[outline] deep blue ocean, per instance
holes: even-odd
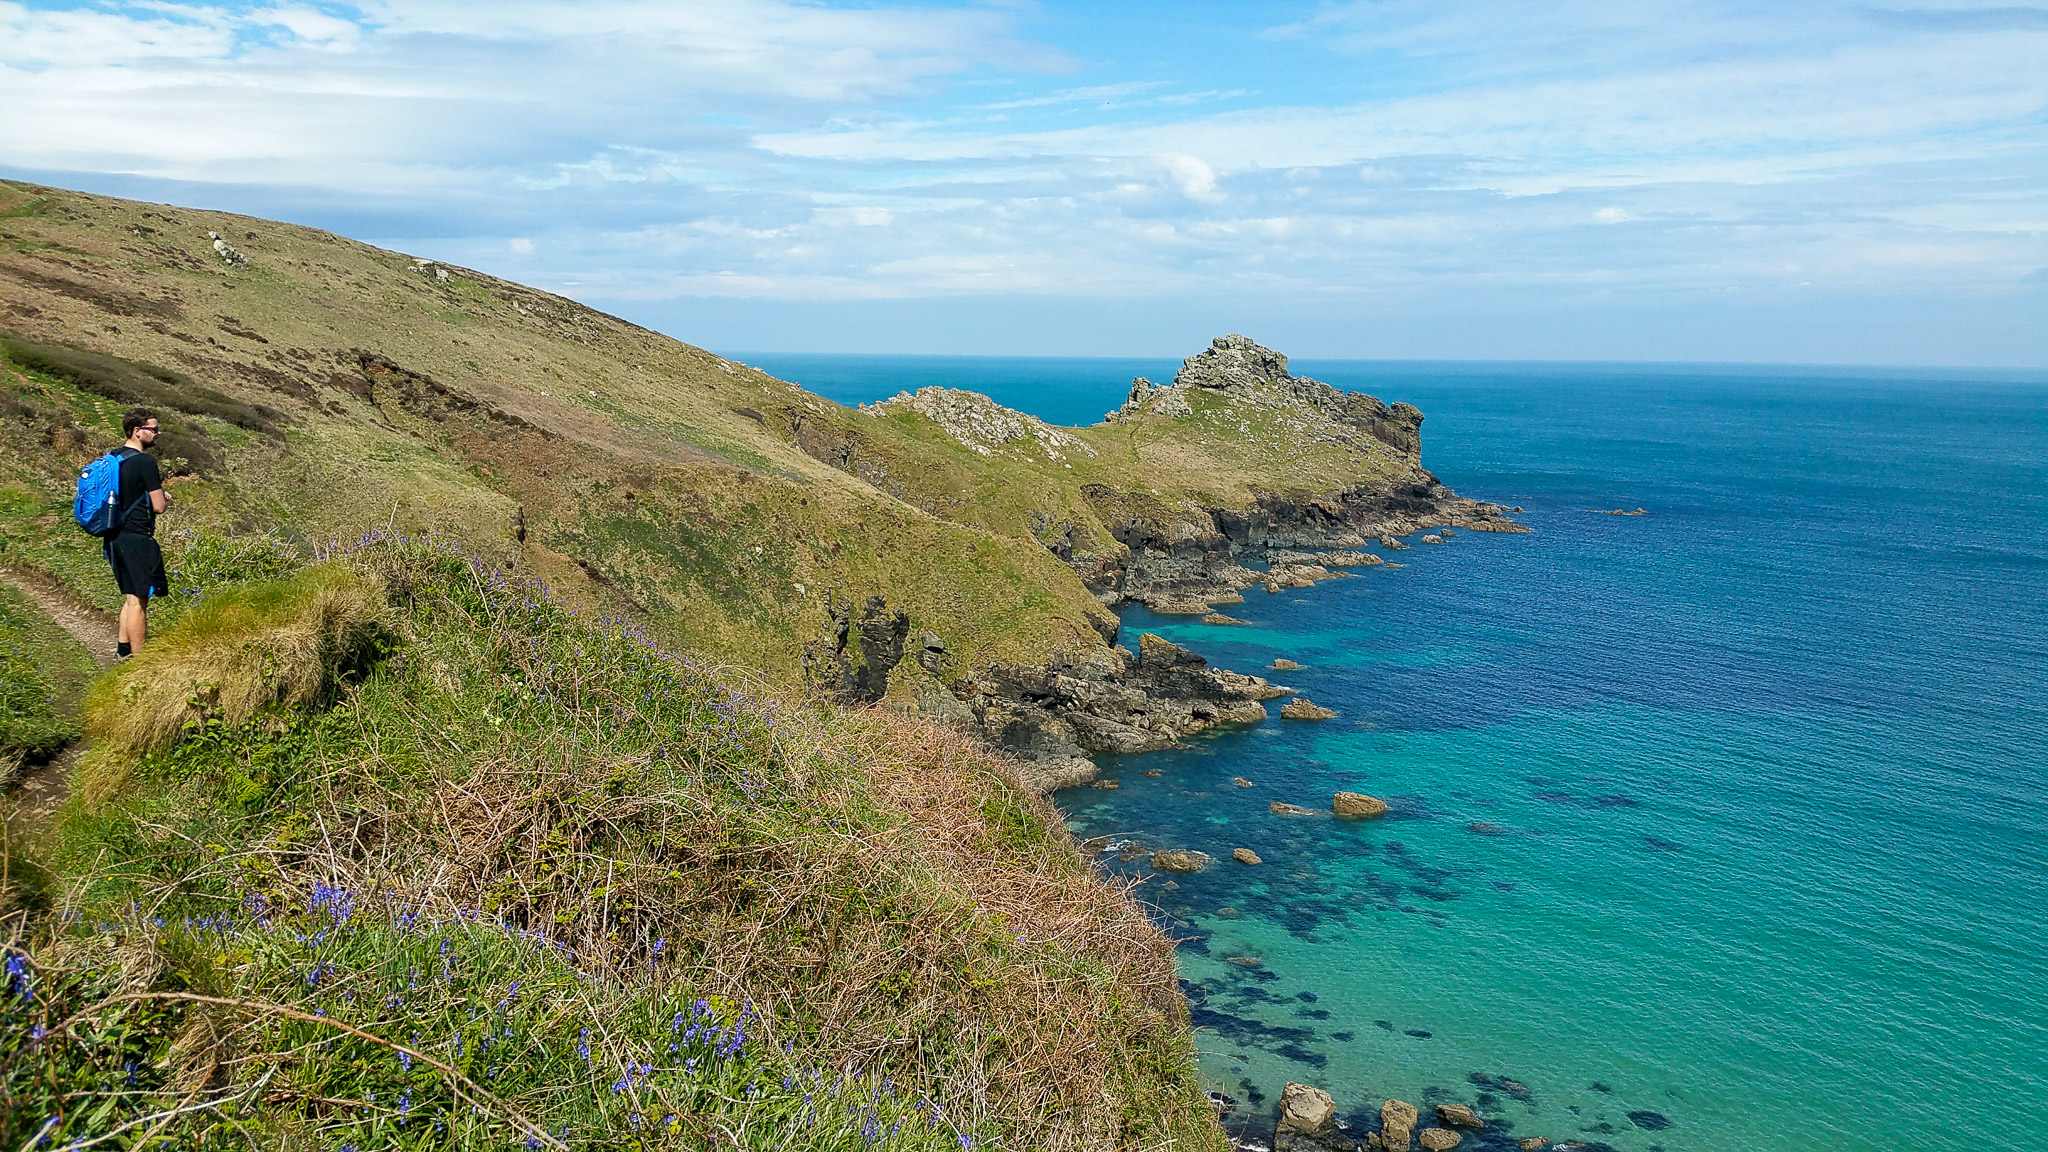
[[[1176,935],[1212,1084],[1241,1101],[1235,1120],[1258,1126],[1289,1079],[1322,1085],[1361,1122],[1384,1098],[1476,1104],[1493,1125],[1466,1147],[1503,1148],[1531,1134],[1637,1151],[2043,1147],[2048,1137],[2048,374],[1645,366],[1295,362],[1295,371],[1423,409],[1424,463],[1462,494],[1523,506],[1530,536],[1471,533],[1389,556],[1401,564],[1227,608],[1247,629],[1125,612],[1127,639],[1150,629],[1244,672],[1286,656],[1306,667],[1275,676],[1340,713],[1325,723],[1279,721],[1198,740],[1192,748],[1105,763],[1120,789],[1059,794],[1075,833],[1205,850],[1223,861],[1169,888],[1140,861],[1121,865]],[[1175,362],[741,355],[743,359],[848,403],[937,382],[977,390],[1058,423],[1088,423],[1119,403],[1132,374],[1168,381]],[[1378,822],[1275,816],[1270,801],[1325,807],[1337,788],[1373,793],[1394,805]],[[1229,863],[1234,847],[1255,848],[1262,866]]]

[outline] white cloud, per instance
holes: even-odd
[[[427,206],[442,255],[599,296],[851,300],[961,294],[1408,296],[1500,285],[1718,292],[1830,279],[1882,290],[2017,284],[2048,262],[2048,24],[2019,9],[1949,5],[1881,10],[1833,0],[1791,6],[1696,0],[1340,4],[1164,73],[1152,59],[1080,58],[1026,40],[1034,8],[823,5],[802,0],[606,0],[585,4],[376,0],[351,9],[286,1],[255,11],[198,3],[53,9],[0,0],[0,163],[21,170],[116,172]],[[1293,86],[1285,68],[1222,67],[1254,48],[1302,66],[1333,58],[1342,66]]]

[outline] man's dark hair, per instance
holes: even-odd
[[[131,410],[123,417],[123,431],[124,437],[132,437],[137,429],[143,425],[159,418],[155,412],[147,409],[138,407]]]

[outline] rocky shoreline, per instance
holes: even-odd
[[[1378,486],[1351,486],[1312,496],[1259,492],[1247,506],[1164,505],[1143,495],[1090,484],[1083,492],[1109,529],[1114,545],[1088,547],[1072,533],[1047,532],[1045,545],[1070,566],[1106,608],[1138,602],[1158,614],[1196,616],[1211,624],[1243,624],[1216,608],[1241,603],[1253,588],[1275,593],[1354,575],[1348,569],[1389,563],[1371,547],[1393,552],[1409,548],[1406,537],[1437,545],[1460,530],[1512,533],[1529,531],[1507,517],[1519,509],[1461,497],[1420,466],[1420,411],[1290,374],[1285,357],[1234,334],[1184,362],[1170,387],[1139,378],[1110,422],[1187,413],[1196,390],[1230,395],[1248,404],[1285,403],[1315,414],[1319,435],[1341,442],[1368,438],[1398,451],[1410,461],[1407,474]],[[1194,653],[1147,633],[1136,648],[1056,658],[1045,665],[994,667],[952,686],[980,731],[998,747],[1027,762],[1029,783],[1046,792],[1096,779],[1091,754],[1143,752],[1174,746],[1187,735],[1224,724],[1257,724],[1268,716],[1263,702],[1289,693],[1263,679],[1214,668]],[[1282,710],[1291,718],[1322,718],[1328,711],[1300,701]]]
[[[1094,781],[1099,773],[1093,755],[1149,752],[1177,746],[1188,736],[1218,726],[1259,724],[1269,717],[1266,702],[1294,694],[1293,688],[1211,665],[1203,656],[1146,632],[1135,646],[1060,653],[1044,664],[994,666],[950,684],[952,700],[920,700],[925,709],[968,724],[998,748],[1024,762],[1026,785],[1045,793]],[[1138,603],[1157,614],[1191,616],[1219,625],[1244,623],[1215,609],[1242,602],[1253,589],[1272,594],[1354,576],[1348,569],[1396,564],[1364,547],[1398,551],[1411,547],[1402,537],[1421,534],[1421,543],[1441,544],[1460,529],[1523,533],[1529,529],[1504,517],[1516,509],[1457,498],[1442,488],[1431,513],[1411,517],[1409,504],[1361,500],[1292,504],[1290,517],[1212,513],[1215,533],[1142,539],[1118,564],[1089,564],[1097,578],[1089,584],[1107,607]],[[1280,708],[1284,719],[1314,721],[1335,713],[1298,697]]]

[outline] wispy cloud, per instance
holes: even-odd
[[[905,3],[851,7],[785,0],[458,3],[442,0],[252,6],[164,2],[86,5],[0,2],[0,162],[18,172],[105,173],[240,191],[239,206],[375,200],[395,241],[606,299],[862,300],[1027,295],[1083,299],[1436,300],[1455,310],[1477,291],[1752,293],[1826,281],[1881,295],[2034,291],[2048,252],[2048,8],[1660,0],[1638,3],[1378,0],[1210,16],[1166,6],[1138,38],[1124,25],[1087,35],[1102,9]]]

